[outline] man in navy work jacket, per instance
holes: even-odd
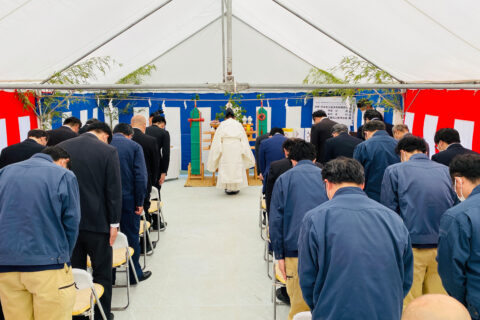
[[[76,293],[70,260],[77,238],[80,219],[80,208],[79,189],[76,177],[72,172],[66,169],[70,156],[60,147],[50,147],[34,155],[30,159],[10,165],[0,170],[0,297],[6,319],[71,319]]]
[[[312,310],[313,319],[372,320],[400,320],[402,311],[402,303],[412,284],[413,258],[408,230],[398,214],[366,196],[362,190],[364,183],[363,168],[355,159],[339,158],[327,163],[322,170],[322,175],[325,182],[327,195],[330,200],[306,213],[302,224],[299,241],[299,265],[298,269],[303,297]]]
[[[450,174],[454,182],[456,192],[462,202],[446,211],[442,217],[440,224],[438,252],[438,269],[443,285],[448,293],[466,306],[473,320],[480,320],[480,159],[479,155],[468,154],[458,156],[451,161],[450,168]]]
[[[293,168],[281,175],[275,182],[269,216],[270,238],[273,250],[283,276],[286,280],[286,286],[291,305],[288,319],[291,320],[296,313],[310,310],[309,309],[302,296],[299,284],[298,271],[298,241],[301,222],[306,212],[328,200],[322,178],[322,170],[315,165],[316,152],[314,144],[303,141],[297,141],[291,148],[288,158],[292,161]]]
[[[354,151],[354,159],[358,160],[363,165],[365,172],[365,193],[373,200],[380,201],[381,186],[385,169],[390,165],[400,162],[399,158],[395,151],[397,141],[388,134],[385,130],[385,125],[383,122],[376,120],[372,120],[365,124],[363,130],[365,134],[365,141],[357,145]]]
[[[143,211],[143,204],[147,191],[147,173],[143,151],[141,146],[137,143],[131,140],[133,133],[133,129],[129,124],[121,123],[114,128],[114,133],[111,145],[117,148],[120,164],[122,188],[122,214],[121,218],[120,229],[127,237],[129,245],[134,249],[134,253],[132,257],[138,279],[142,281],[151,276],[151,271],[143,272],[139,263],[140,253],[140,238],[139,234],[140,222],[140,216]],[[133,270],[130,269],[131,274],[130,281],[135,284],[135,279],[133,276]]]
[[[261,173],[261,178],[263,181],[263,193],[265,193],[265,188],[267,177],[271,162],[279,160],[285,158],[285,157],[282,145],[287,138],[284,135],[284,131],[280,128],[272,128],[270,132],[270,138],[262,141],[260,145],[259,160],[260,169]]]
[[[445,294],[437,269],[436,261],[439,225],[443,213],[457,203],[458,199],[452,187],[448,167],[430,160],[426,154],[426,142],[421,138],[412,135],[408,135],[399,141],[396,150],[400,155],[402,162],[388,167],[385,172],[382,184],[381,203],[399,214],[403,220],[410,233],[414,259],[414,273],[412,287],[404,302],[405,307],[416,298],[424,294]]]

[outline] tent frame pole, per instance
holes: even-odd
[[[143,84],[139,85],[129,84],[35,84],[12,84],[0,83],[0,89],[9,90],[74,90],[79,91],[83,90],[90,91],[115,90],[144,91],[208,91],[229,91],[231,84],[227,83],[182,84]],[[235,87],[240,91],[253,91],[257,90],[270,91],[295,91],[308,92],[314,90],[356,89],[445,89],[456,90],[461,89],[480,90],[480,83],[405,83],[383,84],[374,84],[370,83],[362,84],[259,84],[235,83]]]
[[[401,83],[405,83],[404,82],[391,74],[387,71],[380,67],[376,64],[354,49],[346,44],[325,31],[309,20],[285,5],[278,0],[271,0],[275,3],[306,23],[334,41],[350,51],[364,60],[373,65],[379,69],[384,71],[388,73],[392,78]]]
[[[227,40],[227,48],[226,67],[227,71],[226,80],[227,83],[234,83],[234,79],[232,67],[232,0],[226,0],[226,8]]]
[[[221,18],[222,38],[222,71],[223,79],[222,77],[224,84],[226,81],[226,66],[225,47],[225,5],[224,0],[220,0],[221,2]]]
[[[94,52],[105,45],[119,36],[142,21],[165,6],[174,0],[166,0],[165,2],[158,6],[130,24],[115,34],[99,44],[67,65],[58,72],[56,73],[60,73],[66,70]],[[47,82],[53,78],[53,75],[46,79],[41,82],[43,84]]]

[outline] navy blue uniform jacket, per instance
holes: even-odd
[[[413,275],[413,258],[408,231],[398,214],[367,197],[360,188],[347,187],[337,190],[333,198],[307,213],[303,221],[299,241],[299,278],[304,299],[312,311],[313,319],[338,320],[400,320],[402,311],[403,299],[411,287]]]
[[[395,164],[388,167],[385,172],[382,184],[381,197],[381,203],[398,213],[402,218],[410,233],[412,245],[433,245],[434,248],[438,242],[438,232],[441,218],[444,212],[457,203],[458,198],[453,189],[449,172],[448,167],[430,160],[425,154],[413,154],[409,161]]]
[[[394,138],[390,137],[386,131],[380,130],[375,133],[371,138],[357,145],[354,151],[354,159],[358,160],[363,166],[365,170],[365,191],[368,196],[376,201],[380,201],[381,186],[385,170],[388,166],[400,162],[400,158],[395,152],[397,142]]]
[[[147,173],[143,151],[141,146],[137,143],[127,138],[119,133],[115,133],[110,144],[111,145],[117,148],[120,163],[122,188],[122,211],[134,211],[136,206],[142,206],[147,192]]]
[[[442,280],[442,283],[449,295],[455,298],[466,306],[470,313],[473,319],[479,319],[480,305],[480,190],[480,186],[477,186],[466,200],[448,210],[441,219],[439,236],[438,253],[437,259],[438,263],[438,271]]]
[[[282,147],[283,143],[287,138],[281,134],[276,134],[270,138],[263,140],[260,145],[259,160],[260,171],[265,179],[270,167],[270,163],[281,159],[286,158]],[[263,180],[266,181],[266,179]]]
[[[303,160],[298,162],[296,166],[282,174],[275,182],[269,214],[269,229],[272,246],[276,259],[282,259],[286,257],[298,257],[298,239],[301,222],[306,212],[314,208],[328,200],[326,193],[321,171],[312,161],[307,160]]]

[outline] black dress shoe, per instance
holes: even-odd
[[[139,279],[140,282],[145,280],[149,278],[150,276],[151,278],[152,272],[150,271],[147,271],[143,272],[142,278],[141,276]]]
[[[225,189],[225,193],[228,195],[234,195],[239,193],[239,190],[233,191],[232,191]]]
[[[276,290],[276,295],[277,299],[286,304],[290,305],[290,300],[288,295],[286,291],[286,287],[281,287]]]
[[[112,313],[110,313],[107,317],[108,320],[114,320],[114,314]]]

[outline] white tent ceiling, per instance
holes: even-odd
[[[330,1],[306,0],[277,0],[281,3],[378,66],[405,82],[454,82],[480,80],[480,22],[477,18],[480,7],[480,2],[473,0],[460,0],[453,3],[448,0],[400,0],[364,1],[352,0]],[[163,4],[167,0],[82,0],[0,0],[0,38],[3,43],[0,62],[0,82],[39,82],[74,62],[155,8]],[[117,65],[104,76],[98,76],[97,83],[112,83],[140,67],[157,60],[178,45],[218,19],[221,14],[221,0],[173,0],[162,8],[91,53],[88,57],[110,56],[123,66]],[[265,36],[265,41],[273,41],[309,64],[324,69],[337,65],[342,58],[353,53],[271,0],[233,0],[233,15]],[[235,55],[233,61],[233,72],[236,73]],[[250,61],[254,66],[262,61]]]

